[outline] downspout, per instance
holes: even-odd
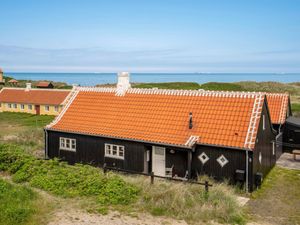
[[[44,155],[45,159],[46,159],[50,158],[48,156],[48,134],[46,129],[44,129],[45,133],[45,157]]]
[[[249,190],[248,183],[249,183],[248,179],[249,169],[249,161],[248,150],[246,150],[246,185],[245,183],[246,188],[246,192],[250,191]]]

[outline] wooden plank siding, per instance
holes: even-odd
[[[254,177],[256,173],[262,173],[264,178],[276,163],[276,147],[275,150],[275,154],[273,154],[273,142],[275,141],[276,137],[276,132],[273,130],[272,132],[272,125],[270,121],[270,117],[269,113],[267,109],[266,101],[265,101],[263,106],[261,119],[260,120],[258,131],[255,148],[252,153],[252,162],[249,164],[252,164],[252,169],[253,173],[251,178],[250,176],[251,182],[252,180],[254,184]],[[263,115],[265,115],[265,130],[263,130]],[[261,164],[259,161],[259,156],[260,152],[262,157]]]
[[[108,166],[112,166],[120,168],[139,172],[143,172],[144,168],[144,156],[146,148],[142,143],[113,139],[91,136],[77,134],[58,132],[48,131],[48,157],[51,158],[58,157],[63,159],[72,164],[76,162],[85,163],[94,165],[98,166],[102,166],[106,162]],[[123,145],[125,148],[125,158],[124,160],[112,158],[104,157],[104,147],[105,143],[113,144],[118,145]],[[67,151],[63,150],[59,150],[59,138],[62,137],[76,139],[76,152]]]

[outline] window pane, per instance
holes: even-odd
[[[117,146],[113,145],[113,150],[117,150]]]

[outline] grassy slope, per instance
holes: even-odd
[[[47,210],[47,206],[43,203],[41,199],[38,199],[39,196],[33,191],[30,188],[17,185],[10,184],[10,183],[0,178],[0,225],[15,225],[13,224],[23,225],[44,224],[45,219],[42,215],[46,216]]]
[[[292,170],[276,167],[268,174],[263,184],[261,189],[257,191],[252,195],[253,199],[249,202],[249,212],[258,220],[263,220],[272,224],[300,224],[300,170]]]

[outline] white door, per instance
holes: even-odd
[[[165,176],[165,148],[156,146],[153,146],[152,151],[152,172],[154,172],[154,175],[163,176]]]

